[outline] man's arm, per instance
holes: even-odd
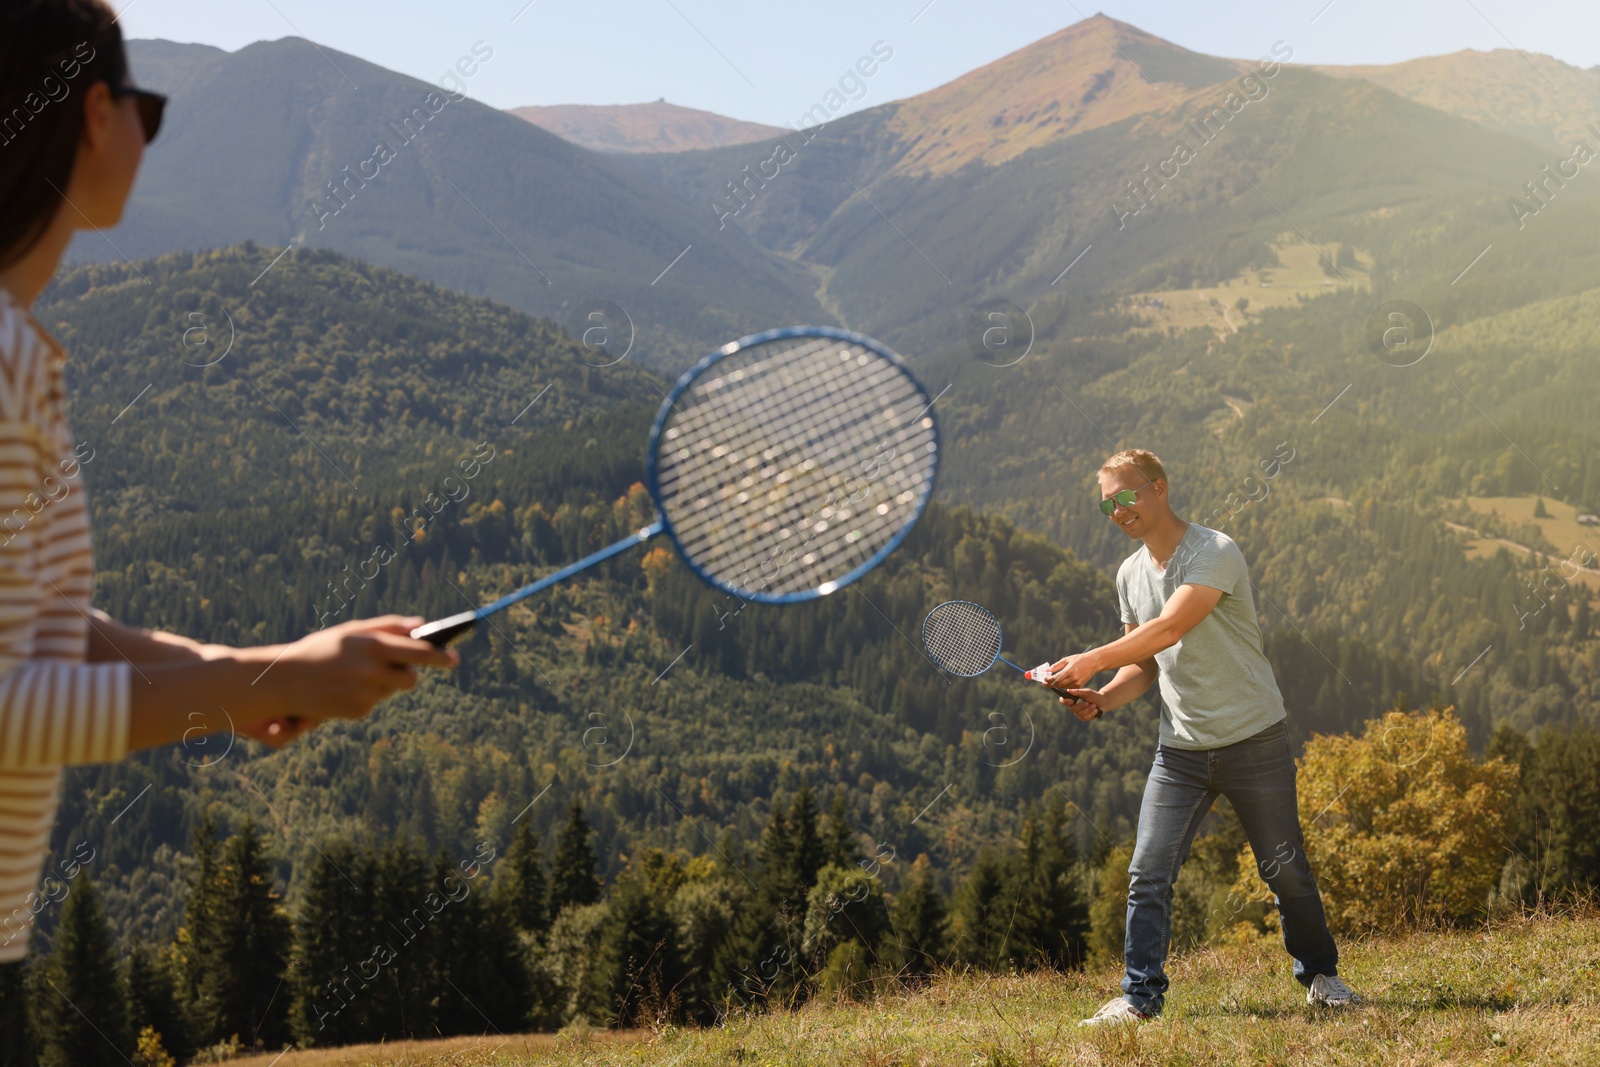
[[[1079,688],[1065,690],[1060,702],[1086,721],[1098,717],[1101,712],[1118,708],[1139,698],[1158,680],[1159,668],[1153,656],[1140,661],[1123,666],[1109,683],[1098,690]],[[1127,623],[1125,627],[1125,635],[1133,633],[1139,624]]]
[[[1216,606],[1223,594],[1222,590],[1192,583],[1182,585],[1167,602],[1159,616],[1143,624],[1130,627],[1123,638],[1076,655],[1065,657],[1054,664],[1047,685],[1060,690],[1082,688],[1097,674],[1105,670],[1123,668],[1106,690],[1123,681],[1127,668],[1153,659],[1156,654],[1176,644]],[[1150,681],[1154,681],[1155,671],[1150,671]]]

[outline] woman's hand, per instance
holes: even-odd
[[[453,667],[459,663],[459,653],[408,636],[425,619],[392,615],[337,624],[283,646],[257,681],[271,686],[284,713],[279,731],[253,735],[269,744],[282,743],[314,723],[330,719],[364,718],[376,704],[399,691],[412,689],[418,682],[417,667]]]

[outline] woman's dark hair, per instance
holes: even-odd
[[[127,59],[115,14],[103,0],[0,0],[0,268],[8,267],[28,253],[43,236],[62,201],[74,165],[83,127],[83,110],[79,94],[98,81],[120,86],[127,76]]]

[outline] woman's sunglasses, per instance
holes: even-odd
[[[1103,500],[1098,504],[1102,513],[1108,517],[1112,516],[1116,506],[1131,507],[1136,504],[1138,491],[1153,483],[1148,480],[1140,486],[1133,489],[1122,490]]]
[[[130,86],[115,86],[110,89],[113,100],[131,96],[136,102],[146,144],[151,143],[159,131],[168,98],[162,94]]]

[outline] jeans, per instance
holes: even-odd
[[[1142,800],[1136,844],[1131,861],[1125,940],[1124,998],[1141,1013],[1160,1014],[1169,982],[1163,968],[1170,944],[1173,885],[1203,819],[1219,794],[1228,797],[1242,823],[1261,873],[1276,896],[1285,946],[1294,961],[1294,978],[1308,987],[1316,976],[1337,974],[1337,949],[1327,924],[1321,898],[1304,849],[1296,799],[1295,774],[1285,723],[1280,722],[1240,742],[1213,750],[1189,751],[1159,745]]]

